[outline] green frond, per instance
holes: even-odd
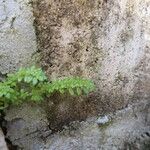
[[[5,108],[11,104],[19,104],[24,102],[25,101],[32,101],[39,102],[43,100],[45,96],[49,96],[49,95],[54,93],[55,92],[60,92],[62,95],[66,92],[73,96],[77,95],[78,96],[82,94],[87,94],[92,91],[93,91],[95,87],[93,82],[91,80],[85,79],[78,77],[70,77],[62,79],[58,79],[54,81],[50,82],[49,83],[45,74],[42,70],[41,68],[37,68],[33,66],[29,68],[20,68],[16,73],[12,74],[8,74],[6,81],[0,82],[0,109],[4,109]]]

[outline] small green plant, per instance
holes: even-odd
[[[15,105],[22,103],[26,101],[32,101],[41,102],[44,98],[49,96],[55,92],[59,92],[62,94],[66,92],[70,93],[72,95],[80,95],[84,93],[87,94],[92,91],[94,90],[94,85],[92,81],[78,77],[73,77],[61,79],[49,82],[45,74],[42,70],[41,68],[37,68],[34,66],[30,67],[32,68],[20,68],[19,71],[13,74],[8,74],[7,79],[2,82],[0,82],[0,109],[3,109],[7,107],[12,104],[17,104]]]

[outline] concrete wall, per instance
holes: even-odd
[[[119,0],[115,1],[105,0],[67,0],[63,1],[55,0],[44,0],[35,2],[34,6],[35,24],[37,33],[38,47],[41,52],[42,59],[41,63],[48,75],[50,79],[65,76],[76,75],[91,78],[95,83],[97,87],[97,91],[91,101],[94,99],[99,108],[104,106],[103,109],[111,111],[124,107],[136,99],[147,98],[150,96],[149,91],[149,85],[150,83],[149,78],[150,68],[149,63],[150,55],[150,19],[149,21],[150,13],[150,4],[149,0]]]
[[[9,72],[15,71],[18,67],[31,64],[37,49],[41,57],[41,65],[50,79],[67,76],[81,76],[90,78],[95,82],[97,89],[84,100],[80,97],[75,98],[57,97],[57,96],[43,102],[41,106],[28,103],[17,107],[12,107],[6,111],[7,131],[7,137],[11,140],[13,144],[18,146],[23,149],[39,149],[44,147],[48,136],[53,132],[58,131],[65,124],[75,120],[82,120],[91,115],[102,114],[115,111],[125,107],[129,104],[138,101],[143,101],[144,105],[141,111],[144,111],[144,116],[148,114],[145,110],[145,105],[149,108],[149,104],[144,104],[145,100],[150,98],[150,79],[150,18],[150,0],[60,0],[35,0],[34,2],[26,0],[0,0],[0,76],[4,76]],[[59,146],[62,150],[64,148],[54,143],[54,148],[51,148],[51,143],[48,142],[49,149],[54,149]],[[132,126],[124,126],[124,121],[122,126],[118,123],[120,128],[126,129],[131,128],[132,135]],[[135,109],[133,107],[131,118],[134,116],[138,121],[138,117],[134,112]],[[95,136],[99,135],[99,128],[96,127]],[[142,117],[142,126],[150,127],[144,122]],[[149,133],[146,134],[147,131],[143,134],[149,137]],[[60,136],[56,134],[57,138],[62,138]],[[38,42],[36,48],[36,37]],[[36,30],[36,36],[35,35],[34,26]],[[87,133],[84,138],[88,138]],[[136,125],[133,130],[138,128]],[[139,123],[133,121],[133,124]],[[31,3],[34,8],[32,10]],[[88,129],[83,127],[85,131]],[[119,128],[116,125],[115,129]],[[127,122],[128,118],[124,120]]]
[[[0,72],[1,76],[7,74],[5,73],[11,72],[22,66],[29,64],[31,60],[32,55],[36,52],[36,38],[33,23],[34,18],[33,17],[31,5],[29,0],[0,0]]]
[[[101,106],[105,107],[103,109],[111,111],[124,107],[135,99],[147,98],[150,96],[149,91],[149,68],[149,59],[150,23],[149,19],[150,15],[149,0],[137,0],[133,1],[129,0],[113,1],[98,0],[94,1],[89,0],[55,1],[51,0],[35,1],[33,3],[33,9],[29,0],[24,1],[20,0],[1,0],[0,5],[0,76],[2,76],[9,72],[16,70],[20,66],[28,65],[32,63],[32,58],[36,52],[36,37],[33,24],[34,18],[35,17],[34,25],[35,25],[38,43],[38,49],[42,57],[41,64],[46,71],[50,79],[71,75],[76,76],[76,75],[91,78],[95,83],[98,89],[90,101],[95,100],[95,105]]]

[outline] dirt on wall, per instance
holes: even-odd
[[[68,75],[89,76],[90,69],[94,69],[93,68],[101,55],[102,51],[97,47],[95,26],[97,26],[99,21],[97,19],[94,15],[94,10],[97,5],[92,1],[71,1],[47,1],[37,2],[34,6],[34,14],[36,17],[35,22],[35,26],[37,30],[37,34],[39,50],[42,55],[42,65],[45,69],[50,78],[62,77]],[[86,71],[88,66],[89,72]]]
[[[37,1],[33,2],[33,6],[35,19],[35,24],[39,52],[41,56],[40,63],[45,70],[49,78],[52,79],[68,76],[80,76],[92,79],[96,83],[97,90],[88,97],[84,98],[84,100],[73,100],[72,104],[68,106],[68,104],[64,102],[66,104],[58,104],[57,113],[58,119],[55,118],[56,122],[62,118],[62,122],[65,122],[73,117],[73,120],[86,118],[88,115],[92,115],[98,113],[104,113],[117,110],[125,107],[135,99],[137,100],[141,96],[139,88],[142,90],[141,86],[147,80],[139,81],[140,78],[139,71],[135,71],[141,61],[144,57],[144,49],[146,46],[146,40],[144,37],[145,32],[142,17],[137,16],[136,11],[140,9],[140,2],[135,5],[134,2],[128,1],[123,1],[117,2],[113,1],[99,0],[44,0],[42,1]],[[149,97],[149,94],[142,94],[143,99]],[[77,112],[76,116],[72,111]],[[67,97],[63,99],[67,101]],[[146,60],[147,63],[150,60]],[[63,110],[59,109],[63,107]]]
[[[29,16],[26,12],[32,3],[33,9],[33,13],[35,18],[34,26],[36,29],[36,33],[38,48],[38,53],[34,53],[35,58],[39,57],[41,66],[44,68],[50,80],[67,76],[80,76],[92,79],[96,86],[96,90],[87,96],[73,98],[67,95],[63,95],[55,94],[41,104],[27,103],[17,107],[11,107],[7,109],[5,118],[6,122],[5,126],[7,129],[6,137],[13,145],[17,146],[21,149],[27,150],[32,149],[32,150],[45,149],[50,150],[59,148],[68,150],[78,148],[82,150],[90,147],[92,149],[99,149],[99,146],[105,149],[112,149],[112,146],[117,149],[124,144],[126,150],[132,144],[134,150],[145,138],[149,140],[150,133],[149,132],[149,102],[150,94],[149,90],[150,80],[149,81],[150,67],[150,4],[149,0],[81,0],[39,0],[27,1],[26,7],[16,7],[16,3],[22,4],[23,1],[12,0],[7,4],[14,4],[14,8],[18,8],[25,12],[17,16],[20,20],[22,17],[29,20]],[[101,131],[95,122],[102,115],[108,115],[111,114],[114,116],[114,121],[106,132],[106,137],[103,131]],[[33,32],[22,34],[22,36],[30,41],[24,43],[18,37],[16,41],[17,45],[22,44],[29,50],[25,51],[21,48],[17,49],[24,53],[21,56],[28,56],[28,62],[30,62],[28,52],[33,53],[34,48],[31,45],[35,43],[28,37],[32,37]],[[11,39],[1,44],[11,48],[13,53],[13,58],[17,58],[14,52],[19,52],[14,51],[16,44],[10,42]],[[129,106],[122,110],[123,114],[119,114],[117,121],[117,116],[112,112],[125,107],[129,104]],[[15,28],[19,26],[18,31],[26,31],[24,27],[19,23]],[[95,119],[90,121],[80,121],[94,115]],[[22,65],[21,60],[16,64]],[[28,28],[33,27],[31,22]],[[137,103],[135,108],[133,102]],[[79,123],[83,128],[78,127]],[[17,18],[13,25],[17,23]],[[9,72],[4,67],[3,70]],[[2,61],[8,64],[8,61]],[[76,122],[71,122],[75,120],[79,120]],[[3,0],[3,4],[7,3]],[[17,12],[12,10],[12,13]],[[70,125],[75,123],[75,126]],[[133,141],[134,137],[136,142]],[[31,18],[32,22],[34,18]],[[23,57],[17,57],[20,59]]]
[[[68,76],[80,76],[93,79],[95,81],[98,63],[97,65],[97,61],[101,62],[104,56],[102,49],[97,46],[97,40],[96,42],[97,35],[96,31],[98,26],[99,26],[99,22],[95,16],[94,10],[98,7],[103,7],[105,2],[100,2],[88,0],[76,0],[72,1],[68,0],[62,1],[46,1],[38,1],[33,4],[34,8],[35,22],[36,31],[38,43],[38,48],[41,55],[41,65],[45,70],[50,79],[53,79]],[[53,124],[60,125],[74,120],[80,119],[79,120],[85,119],[88,115],[92,115],[98,112],[104,112],[102,107],[98,108],[104,104],[99,99],[92,94],[91,96],[84,98],[71,98],[63,97],[64,101],[65,102],[61,102],[61,98],[55,97],[60,103],[54,106],[55,108],[51,110],[56,113],[55,114],[54,120],[49,122],[57,122]],[[52,114],[52,112],[48,110],[48,114]],[[109,107],[104,106],[106,111]],[[115,109],[113,106],[113,110]]]

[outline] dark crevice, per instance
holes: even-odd
[[[149,137],[150,137],[150,133],[149,132],[145,132],[145,134]]]
[[[7,138],[5,138],[5,140],[7,144],[9,150],[18,150],[18,146],[13,145],[11,141]]]
[[[4,119],[5,115],[5,114],[2,110],[0,113],[1,117],[0,115],[0,126],[2,130],[5,137],[5,139],[7,146],[9,150],[18,150],[18,146],[12,144],[12,142],[7,138],[6,137],[7,133],[7,129],[6,127],[7,121]]]

